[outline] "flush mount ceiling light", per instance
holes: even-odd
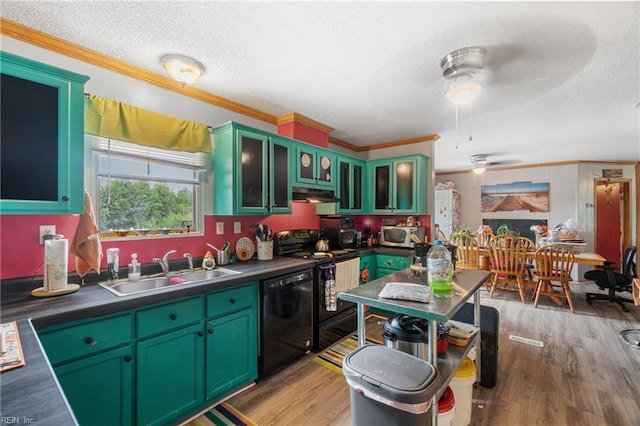
[[[182,84],[182,85],[194,83],[204,73],[205,69],[203,65],[199,61],[183,55],[175,54],[168,54],[161,57],[161,62],[170,76],[175,80]]]
[[[485,63],[487,52],[485,48],[473,46],[475,47],[467,47],[455,50],[443,57],[440,62],[440,66],[444,77],[438,81],[437,85],[450,101],[457,105],[465,104],[469,103],[477,97],[482,87],[491,80],[492,75],[490,71],[485,68]]]
[[[470,160],[473,165],[473,167],[472,171],[477,174],[481,174],[486,170],[487,162],[487,155],[485,154],[478,154],[470,157]]]

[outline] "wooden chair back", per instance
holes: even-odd
[[[526,258],[527,244],[525,240],[517,237],[506,235],[497,235],[489,242],[490,262],[490,270],[495,273],[500,274],[522,276]]]
[[[489,242],[493,239],[494,235],[492,233],[488,234],[484,233],[480,233],[476,231],[474,234],[475,238],[477,242],[480,247],[489,247]]]
[[[478,244],[475,238],[472,234],[464,233],[454,233],[450,239],[450,244],[453,244],[457,246],[457,256],[456,267],[463,269],[479,269],[479,257]]]
[[[538,249],[535,254],[535,270],[534,275],[538,280],[555,281],[569,281],[571,278],[571,273],[574,262],[574,255],[572,251],[563,245],[548,245]]]

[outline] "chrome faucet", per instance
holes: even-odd
[[[191,254],[189,253],[184,253],[183,256],[185,258],[188,260],[189,269],[191,270],[195,269],[193,267],[193,259]]]
[[[176,252],[176,250],[171,250],[164,254],[165,255],[161,258],[163,259],[157,258],[153,258],[153,263],[157,263],[161,266],[162,272],[166,274],[167,273],[169,272],[169,255],[170,255]]]

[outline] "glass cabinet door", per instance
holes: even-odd
[[[317,179],[319,184],[326,184],[330,185],[334,180],[333,176],[333,172],[334,166],[332,157],[326,155],[318,154],[318,174]]]
[[[408,160],[410,161],[404,161],[394,162],[395,182],[395,195],[393,208],[399,210],[413,210],[415,206],[414,203],[414,185],[415,181],[414,174],[414,161]]]
[[[353,186],[353,201],[351,206],[352,210],[363,210],[363,183],[364,185],[363,176],[363,166],[355,164],[353,166],[353,180],[352,178]]]
[[[390,194],[391,186],[391,164],[377,165],[374,170],[374,181],[375,185],[374,200],[374,206],[375,210],[383,210],[390,209],[394,206],[390,206],[391,192]]]
[[[241,208],[264,208],[266,203],[265,196],[265,178],[264,167],[266,159],[264,147],[266,143],[266,139],[260,139],[241,134],[241,172],[239,178],[241,181]]]
[[[290,149],[289,145],[271,137],[270,152],[270,166],[271,182],[269,200],[270,205],[269,210],[273,213],[286,213],[290,212],[291,187],[290,182],[289,163],[289,157]]]
[[[350,177],[351,165],[349,162],[343,161],[339,161],[339,167],[340,193],[339,191],[340,201],[339,206],[341,210],[349,210],[351,207],[351,190],[352,186]],[[355,188],[355,182],[353,186]]]

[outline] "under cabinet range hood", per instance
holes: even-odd
[[[292,202],[329,203],[340,202],[340,199],[335,196],[335,192],[331,190],[318,189],[305,187],[294,186],[292,189]]]

